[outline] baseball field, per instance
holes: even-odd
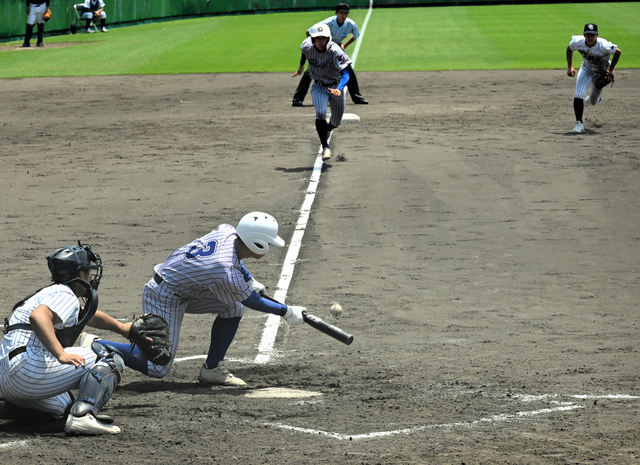
[[[186,315],[176,363],[167,378],[155,380],[128,369],[106,409],[123,431],[117,436],[65,437],[62,424],[10,406],[0,411],[0,456],[6,464],[150,463],[157,464],[634,464],[640,462],[640,309],[639,278],[640,159],[638,33],[634,18],[638,3],[519,6],[533,17],[546,8],[567,27],[525,51],[535,58],[490,59],[488,66],[466,45],[499,54],[466,29],[449,36],[454,42],[430,37],[413,49],[426,63],[405,68],[400,55],[391,69],[382,69],[378,54],[387,48],[375,35],[393,33],[378,15],[406,15],[408,10],[353,11],[350,16],[366,28],[355,67],[367,105],[347,105],[347,112],[360,118],[333,131],[331,162],[321,163],[310,95],[302,108],[291,107],[301,35],[297,30],[283,47],[244,40],[242,59],[225,54],[224,47],[200,48],[193,61],[234,68],[187,68],[186,46],[157,56],[159,29],[214,29],[217,22],[265,21],[270,15],[198,19],[113,29],[107,34],[48,37],[42,50],[16,51],[16,44],[3,45],[0,54],[0,204],[0,297],[7,315],[15,302],[50,282],[45,258],[54,248],[82,240],[98,251],[106,264],[100,290],[100,309],[126,322],[141,311],[142,288],[168,253],[225,222],[233,224],[253,209],[270,213],[280,222],[280,235],[291,245],[295,232],[303,233],[299,251],[290,263],[286,248],[244,264],[272,295],[286,288],[286,303],[300,306],[355,335],[347,346],[306,325],[290,328],[281,322],[269,350],[264,350],[266,315],[248,310],[227,356],[227,369],[247,382],[247,388],[213,387],[196,382],[209,345],[212,315]],[[572,134],[575,79],[566,75],[565,48],[589,21],[598,22],[602,35],[623,50],[613,87],[605,89],[601,104],[585,108],[585,133]],[[446,13],[460,18],[486,14],[487,7],[457,7]],[[469,52],[476,61],[465,69],[451,64]],[[131,33],[157,47],[118,41]],[[553,10],[562,6],[582,13],[571,20]],[[303,26],[330,15],[301,13]],[[339,318],[329,315],[331,302],[339,302],[345,311]],[[428,18],[445,8],[412,8]],[[273,52],[278,69],[259,68]],[[167,71],[185,66],[184,74]]]

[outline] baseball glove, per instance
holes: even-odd
[[[43,16],[44,21],[46,22],[50,20],[52,15],[51,10],[49,9],[47,9]]]
[[[160,314],[149,313],[134,319],[131,326],[129,337],[130,341],[138,347],[143,357],[155,365],[165,366],[172,360],[172,349],[170,337],[170,329],[168,323]]]
[[[595,81],[595,85],[597,89],[601,89],[610,84],[613,84],[614,80],[614,74],[609,71],[606,72],[606,73],[602,75]]]

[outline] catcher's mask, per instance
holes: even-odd
[[[67,284],[72,281],[76,280],[80,271],[87,270],[94,270],[94,275],[91,280],[90,284],[93,289],[97,290],[102,276],[103,268],[102,261],[99,255],[92,250],[90,245],[83,245],[78,240],[78,246],[68,246],[60,248],[55,251],[47,257],[48,265],[52,278],[55,283]]]
[[[274,217],[266,213],[260,212],[251,212],[244,216],[240,221],[237,227],[237,234],[247,247],[253,252],[260,255],[266,254],[269,250],[269,243],[283,248],[285,241],[278,236],[278,224]]]

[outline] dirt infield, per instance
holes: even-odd
[[[210,316],[187,316],[176,364],[167,379],[153,380],[128,370],[107,408],[123,431],[119,436],[67,438],[58,423],[9,408],[0,412],[0,457],[12,465],[100,463],[379,464],[631,464],[640,461],[640,297],[639,293],[640,143],[640,71],[619,69],[600,106],[586,108],[585,134],[572,134],[574,81],[558,71],[398,73],[358,73],[368,106],[347,105],[362,120],[334,130],[332,162],[325,164],[286,302],[302,306],[356,335],[348,347],[305,325],[298,328],[281,327],[269,363],[255,363],[266,316],[249,310],[227,355],[227,368],[250,384],[247,389],[208,387],[195,381],[209,343]],[[127,320],[140,311],[141,291],[153,268],[173,250],[224,222],[235,224],[248,210],[267,210],[281,222],[281,236],[290,242],[318,152],[310,95],[303,109],[289,105],[296,83],[286,75],[243,74],[0,80],[0,198],[1,204],[0,292],[4,313],[28,293],[48,283],[45,255],[60,245],[88,241],[107,264],[100,291],[100,309]],[[254,275],[274,292],[287,250],[277,250],[262,260],[245,262]],[[270,387],[312,393],[309,397],[262,397]],[[339,301],[346,311],[340,319],[329,317],[330,302]]]

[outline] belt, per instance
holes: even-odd
[[[332,87],[337,87],[339,83],[340,82],[335,82],[327,84],[321,81],[316,81],[317,83],[323,87],[329,88]]]
[[[163,283],[164,281],[164,279],[158,273],[154,273],[154,274],[153,278],[155,282],[159,285]]]
[[[26,346],[21,346],[11,351],[8,356],[8,360],[10,360],[17,356],[18,355],[23,353],[27,350]]]

